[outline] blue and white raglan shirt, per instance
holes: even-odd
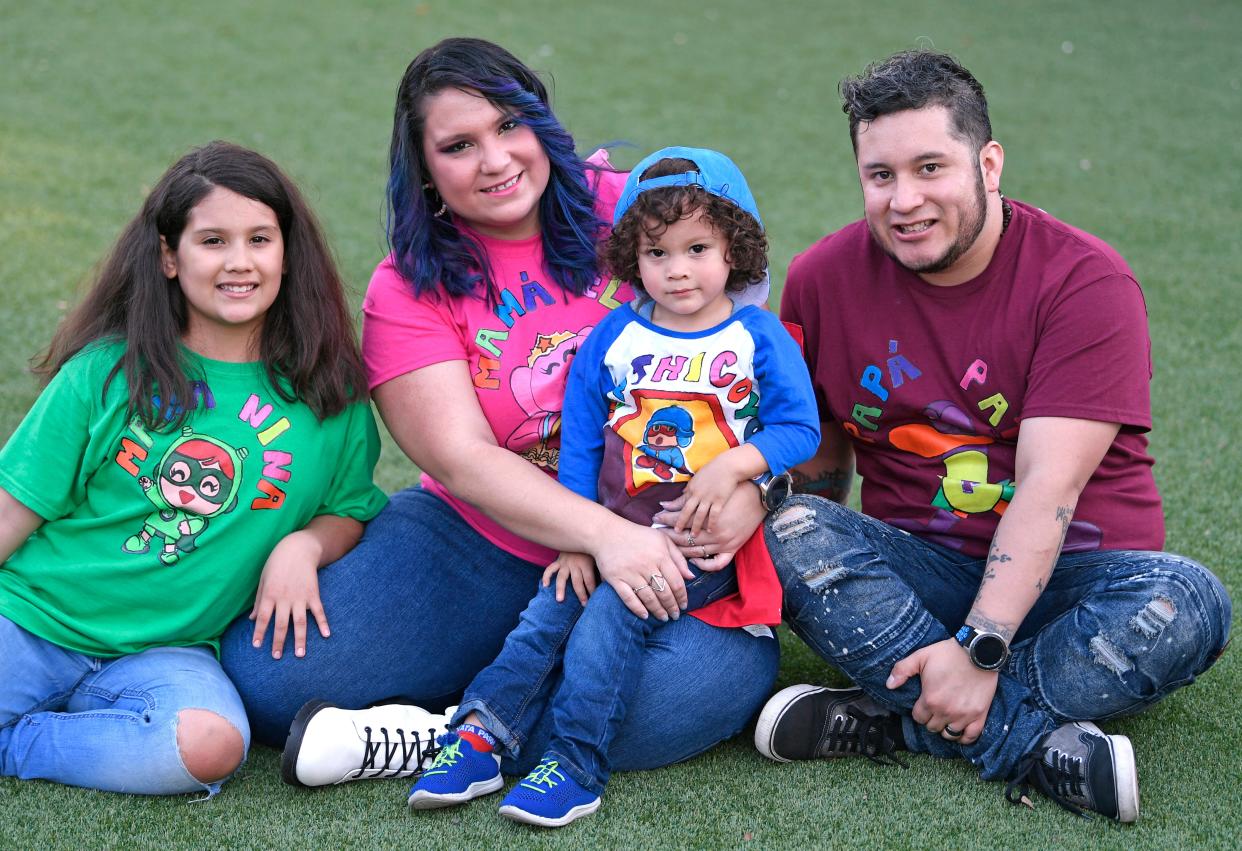
[[[650,321],[651,300],[643,299],[611,311],[583,342],[572,362],[564,403],[559,478],[569,489],[645,526],[661,508],[659,503],[678,497],[693,474],[720,453],[747,442],[759,450],[776,475],[811,457],[820,444],[819,419],[811,382],[800,349],[775,315],[752,305],[736,307],[730,318],[705,331],[684,333],[661,328]]]

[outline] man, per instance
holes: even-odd
[[[765,534],[785,588],[786,617],[797,634],[859,685],[854,689],[791,686],[768,701],[755,732],[759,751],[778,761],[859,754],[883,761],[895,748],[972,760],[986,779],[1008,779],[1007,797],[1016,802],[1034,786],[1070,810],[1092,810],[1126,823],[1139,816],[1137,774],[1131,742],[1089,723],[1144,708],[1209,668],[1227,641],[1232,605],[1221,583],[1199,564],[1162,552],[1163,514],[1143,436],[1150,427],[1150,350],[1142,292],[1123,259],[1101,241],[1000,193],[1004,151],[992,137],[983,88],[951,56],[918,50],[893,56],[841,85],[863,193],[864,219],[824,238],[792,262],[782,304],[782,319],[801,325],[824,424],[821,452],[795,474],[800,492],[769,518]],[[863,482],[861,516],[843,507],[855,461]]]

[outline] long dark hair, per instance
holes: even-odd
[[[398,87],[390,152],[387,237],[397,268],[419,295],[440,290],[451,295],[472,295],[481,281],[486,298],[495,298],[496,288],[483,247],[457,229],[448,216],[433,216],[441,201],[424,187],[430,176],[423,156],[424,100],[447,88],[477,91],[500,110],[533,130],[550,161],[550,179],[538,206],[545,263],[552,279],[564,290],[581,295],[597,276],[596,243],[604,225],[594,211],[594,195],[585,176],[589,168],[575,152],[573,139],[552,113],[545,85],[512,54],[491,42],[470,38],[448,38],[421,52],[409,65]]]
[[[182,288],[165,277],[161,268],[161,237],[175,251],[192,209],[215,187],[222,187],[268,206],[276,215],[283,237],[285,270],[278,295],[264,318],[259,353],[272,388],[286,402],[303,401],[320,420],[340,412],[352,401],[366,398],[366,378],[341,280],[316,218],[294,184],[272,161],[255,152],[227,142],[216,141],[183,155],[160,179],[101,266],[85,298],[58,328],[48,350],[35,360],[34,371],[50,379],[72,357],[94,341],[123,340],[126,350],[104,383],[104,393],[118,373],[124,372],[130,411],[154,430],[182,424],[193,402],[192,382],[180,346],[188,315]]]

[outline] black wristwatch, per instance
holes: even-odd
[[[980,631],[968,625],[963,625],[954,638],[967,652],[972,663],[981,670],[994,671],[1003,667],[1009,658],[1010,652],[1008,644],[1002,636],[996,633]]]
[[[753,479],[759,490],[760,501],[768,512],[774,511],[782,505],[792,493],[793,482],[791,474],[787,471],[779,475],[774,475],[769,471]]]

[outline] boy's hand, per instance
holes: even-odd
[[[281,659],[290,620],[293,624],[295,657],[304,657],[306,649],[307,611],[311,612],[324,639],[330,636],[330,629],[319,595],[317,572],[322,549],[315,537],[296,532],[285,537],[271,553],[262,572],[250,618],[256,622],[252,643],[256,648],[261,647],[269,623],[273,625],[272,658]]]
[[[594,560],[588,555],[580,553],[570,553],[562,552],[555,561],[546,567],[542,579],[543,588],[549,586],[554,575],[556,579],[556,598],[559,603],[564,601],[567,582],[572,582],[573,590],[583,606],[597,586],[598,581]]]
[[[709,462],[690,479],[684,491],[685,501],[674,528],[678,533],[688,529],[692,538],[706,529],[710,529],[725,504],[733,494],[739,483],[749,477],[740,476],[735,464],[731,463],[730,452],[725,452]]]

